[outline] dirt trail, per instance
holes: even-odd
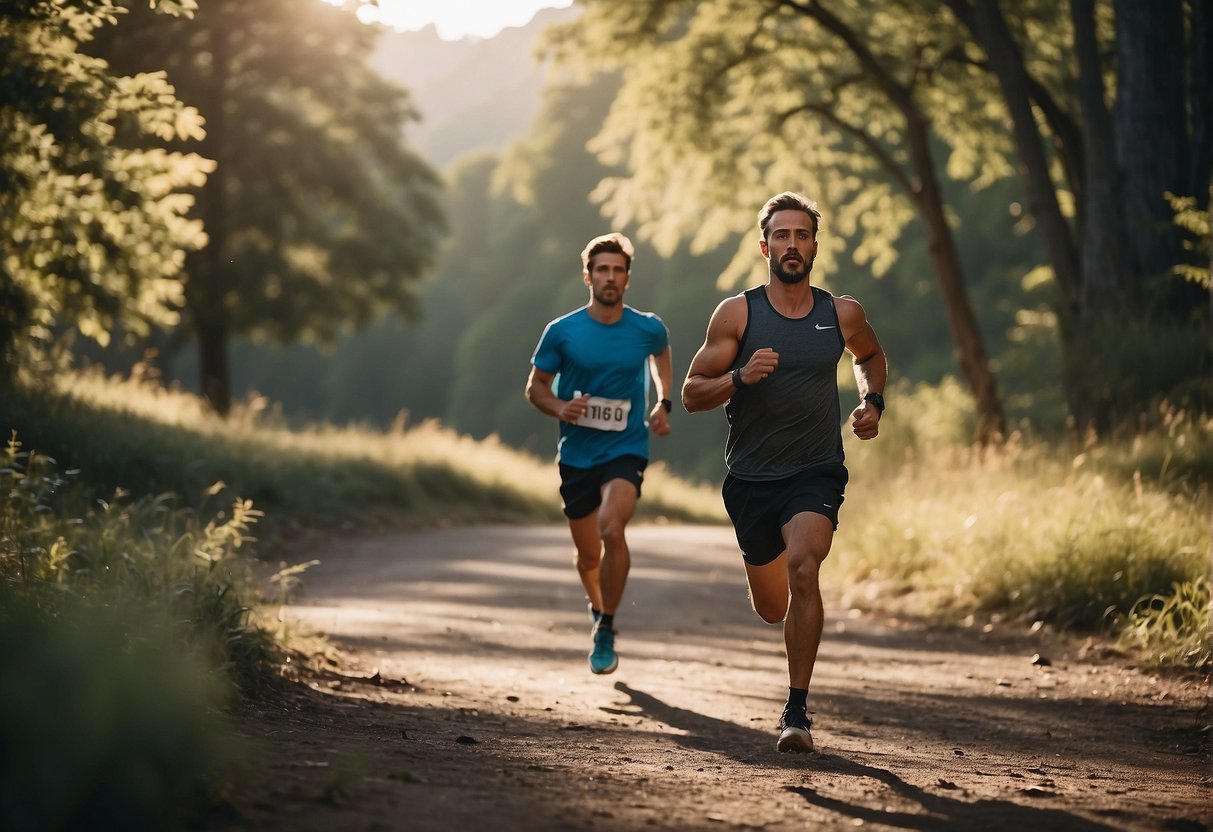
[[[748,606],[739,558],[729,528],[635,525],[629,532],[634,561],[624,608],[617,616],[621,662],[617,673],[599,678],[588,671],[589,626],[565,528],[553,526],[467,528],[398,534],[334,544],[300,556],[319,558],[288,618],[325,632],[346,651],[347,663],[293,693],[285,705],[259,707],[241,723],[258,745],[256,774],[232,789],[237,828],[302,830],[662,830],[801,830],[807,828],[1084,830],[1107,829],[1207,830],[1213,820],[1206,694],[1197,681],[1158,679],[1045,637],[933,629],[829,605],[825,636],[810,696],[817,755],[780,755],[774,751],[775,725],[787,688],[781,631],[762,623]],[[1038,651],[1050,664],[1032,664]]]

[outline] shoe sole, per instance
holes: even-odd
[[[595,669],[592,664],[590,670],[597,675],[606,675],[614,672],[618,666],[618,657],[616,657],[613,663],[608,667],[604,669]]]
[[[810,733],[806,730],[794,727],[789,727],[780,734],[776,747],[778,752],[803,753],[813,753],[815,750]]]

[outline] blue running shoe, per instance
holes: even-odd
[[[780,734],[777,743],[777,751],[781,752],[804,753],[811,753],[815,750],[810,731],[812,721],[803,709],[788,707],[783,713],[779,723]]]
[[[591,670],[596,674],[609,674],[615,671],[618,665],[618,657],[614,648],[615,633],[613,629],[599,625],[594,628],[593,635],[594,646],[588,657]]]
[[[591,620],[591,634],[596,627],[597,627],[602,615],[601,611],[594,609],[592,603],[588,601],[587,606],[588,614]]]

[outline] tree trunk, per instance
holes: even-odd
[[[1031,87],[1020,51],[995,0],[977,0],[972,10],[971,24],[978,41],[984,46],[992,69],[998,80],[1012,120],[1012,132],[1026,185],[1026,200],[1030,212],[1037,222],[1062,298],[1058,311],[1063,335],[1073,331],[1073,324],[1078,317],[1082,283],[1079,255],[1070,226],[1062,213],[1049,172],[1049,162],[1033,109],[1030,94]]]
[[[1173,279],[1171,271],[1179,259],[1179,237],[1172,210],[1165,197],[1166,192],[1180,193],[1189,185],[1187,127],[1184,94],[1186,72],[1182,0],[1115,0],[1116,37],[1119,66],[1115,113],[1116,149],[1121,174],[1126,227],[1132,231],[1124,236],[1130,272],[1135,275],[1147,301],[1159,299]]]
[[[999,441],[1006,435],[1006,424],[994,374],[991,368],[963,278],[963,272],[951,230],[947,222],[929,142],[930,125],[914,99],[912,87],[907,87],[891,76],[863,43],[863,38],[824,7],[815,3],[808,6],[795,5],[798,11],[811,17],[838,37],[872,76],[891,103],[904,118],[914,177],[909,179],[896,163],[886,157],[884,162],[902,184],[927,229],[928,247],[949,321],[961,368],[975,401],[978,421],[976,438],[982,446]]]
[[[201,214],[209,240],[205,249],[193,256],[186,292],[186,301],[192,315],[199,353],[200,391],[217,414],[226,417],[231,409],[230,369],[227,354],[229,332],[224,270],[227,235],[226,115],[229,57],[226,27],[219,25],[209,27],[213,34],[211,44],[212,76],[208,99],[200,108],[206,120],[207,135],[202,144],[202,154],[216,161],[216,170],[209,176],[200,196]],[[225,3],[218,2],[198,12],[202,14],[224,15]]]
[[[198,342],[199,354],[199,368],[202,394],[217,414],[226,417],[230,412],[231,404],[230,371],[228,356],[228,333],[226,327],[221,324],[203,323],[195,326],[195,334]]]
[[[1062,380],[1068,407],[1077,427],[1083,430],[1096,414],[1095,393],[1088,381],[1088,362],[1078,321],[1085,317],[1082,262],[1072,230],[1061,209],[1050,173],[1049,160],[1031,100],[1032,84],[1023,61],[1023,56],[1009,29],[996,0],[976,0],[973,4],[960,0],[946,0],[947,4],[970,30],[986,52],[991,70],[998,80],[1012,123],[1012,134],[1025,183],[1028,209],[1035,220],[1059,291],[1056,308],[1062,351]],[[1080,192],[1087,193],[1089,188],[1085,182]]]
[[[1075,50],[1078,66],[1078,95],[1081,111],[1083,155],[1082,188],[1078,195],[1079,220],[1078,231],[1081,242],[1081,270],[1080,323],[1088,325],[1101,314],[1124,311],[1131,282],[1123,252],[1124,231],[1120,211],[1121,201],[1112,120],[1107,104],[1095,27],[1094,10],[1095,0],[1071,0],[1071,16],[1075,32]]]
[[[1213,86],[1213,3],[1206,0],[1191,3],[1191,57],[1188,70],[1187,96],[1191,115],[1191,169],[1188,174],[1191,187],[1184,192],[1195,195],[1198,209],[1207,210],[1210,204],[1207,186],[1213,171],[1213,95],[1209,94]]]
[[[983,446],[1000,441],[1006,434],[1006,423],[997,388],[996,378],[990,366],[964,280],[956,245],[943,208],[943,201],[930,151],[927,123],[911,110],[907,115],[907,136],[912,163],[916,177],[914,192],[910,195],[927,230],[929,252],[939,284],[961,368],[975,400],[978,420],[977,439]]]

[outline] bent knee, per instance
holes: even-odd
[[[788,603],[786,597],[782,603],[775,601],[766,601],[761,599],[751,598],[752,604],[754,610],[765,623],[772,624],[777,624],[781,622],[785,619],[788,608]]]
[[[599,530],[602,541],[607,546],[615,546],[624,542],[625,538],[625,524],[620,521],[610,520],[602,524]]]

